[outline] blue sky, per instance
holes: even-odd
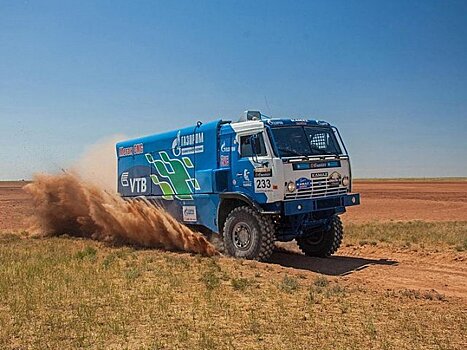
[[[108,1],[0,1],[0,179],[30,178],[35,171],[56,171],[70,166],[85,149],[100,139],[115,134],[138,136],[190,125],[199,119],[206,121],[221,117],[234,120],[246,109],[258,109],[274,117],[292,116],[327,120],[340,128],[352,156],[354,174],[358,177],[410,177],[467,176],[467,1],[457,1]]]

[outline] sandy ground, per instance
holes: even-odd
[[[30,202],[30,197],[21,189],[27,182],[20,181],[16,182],[4,181],[0,182],[0,231],[14,230],[14,231],[26,229],[28,226],[28,217],[34,212]]]
[[[285,268],[293,272],[302,273],[311,272],[334,276],[344,280],[378,289],[391,290],[395,289],[434,290],[444,295],[467,300],[467,262],[465,253],[447,252],[440,253],[428,252],[417,252],[377,247],[342,247],[337,255],[328,259],[310,258],[301,255],[294,244],[287,244],[282,247],[288,251],[277,251],[272,258],[274,270],[278,273]],[[444,221],[467,221],[467,182],[443,182],[359,181],[354,184],[354,191],[362,193],[362,205],[350,209],[344,216],[344,221],[359,223],[374,221],[409,220]],[[23,182],[0,182],[0,231],[20,231],[27,228],[27,220],[33,211],[27,195],[22,190]]]
[[[281,251],[274,253],[271,262],[282,267],[289,268],[296,272],[300,271],[304,272],[309,271],[330,276],[335,276],[352,284],[356,284],[374,289],[387,291],[398,290],[435,291],[447,297],[461,298],[467,302],[467,258],[465,253],[444,252],[444,253],[404,251],[399,251],[386,248],[365,246],[361,247],[341,247],[336,255],[326,259],[304,257],[294,243],[280,243]]]
[[[467,221],[467,181],[446,182],[442,181],[423,182],[405,181],[355,181],[353,190],[361,194],[361,206],[349,207],[347,212],[343,217],[344,221],[359,223],[374,221],[405,221],[412,220],[435,221]]]

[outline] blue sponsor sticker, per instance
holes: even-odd
[[[309,179],[303,177],[296,180],[296,188],[297,190],[304,189],[308,189],[312,187],[312,181]]]

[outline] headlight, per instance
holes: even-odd
[[[342,184],[343,186],[348,187],[350,184],[350,180],[348,176],[344,176],[342,180]]]
[[[296,188],[296,186],[294,182],[290,181],[287,186],[287,190],[290,192],[294,192]]]

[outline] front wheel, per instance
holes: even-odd
[[[305,236],[297,239],[298,246],[305,255],[315,257],[328,257],[335,253],[339,248],[343,238],[343,226],[340,218],[335,214],[330,220],[328,224],[320,228],[311,230],[313,232],[307,232]]]
[[[273,220],[267,216],[261,214],[249,207],[242,206],[236,208],[231,211],[226,220],[223,231],[224,246],[227,253],[232,256],[240,258],[263,261],[267,260],[271,256],[274,246],[275,236]]]

